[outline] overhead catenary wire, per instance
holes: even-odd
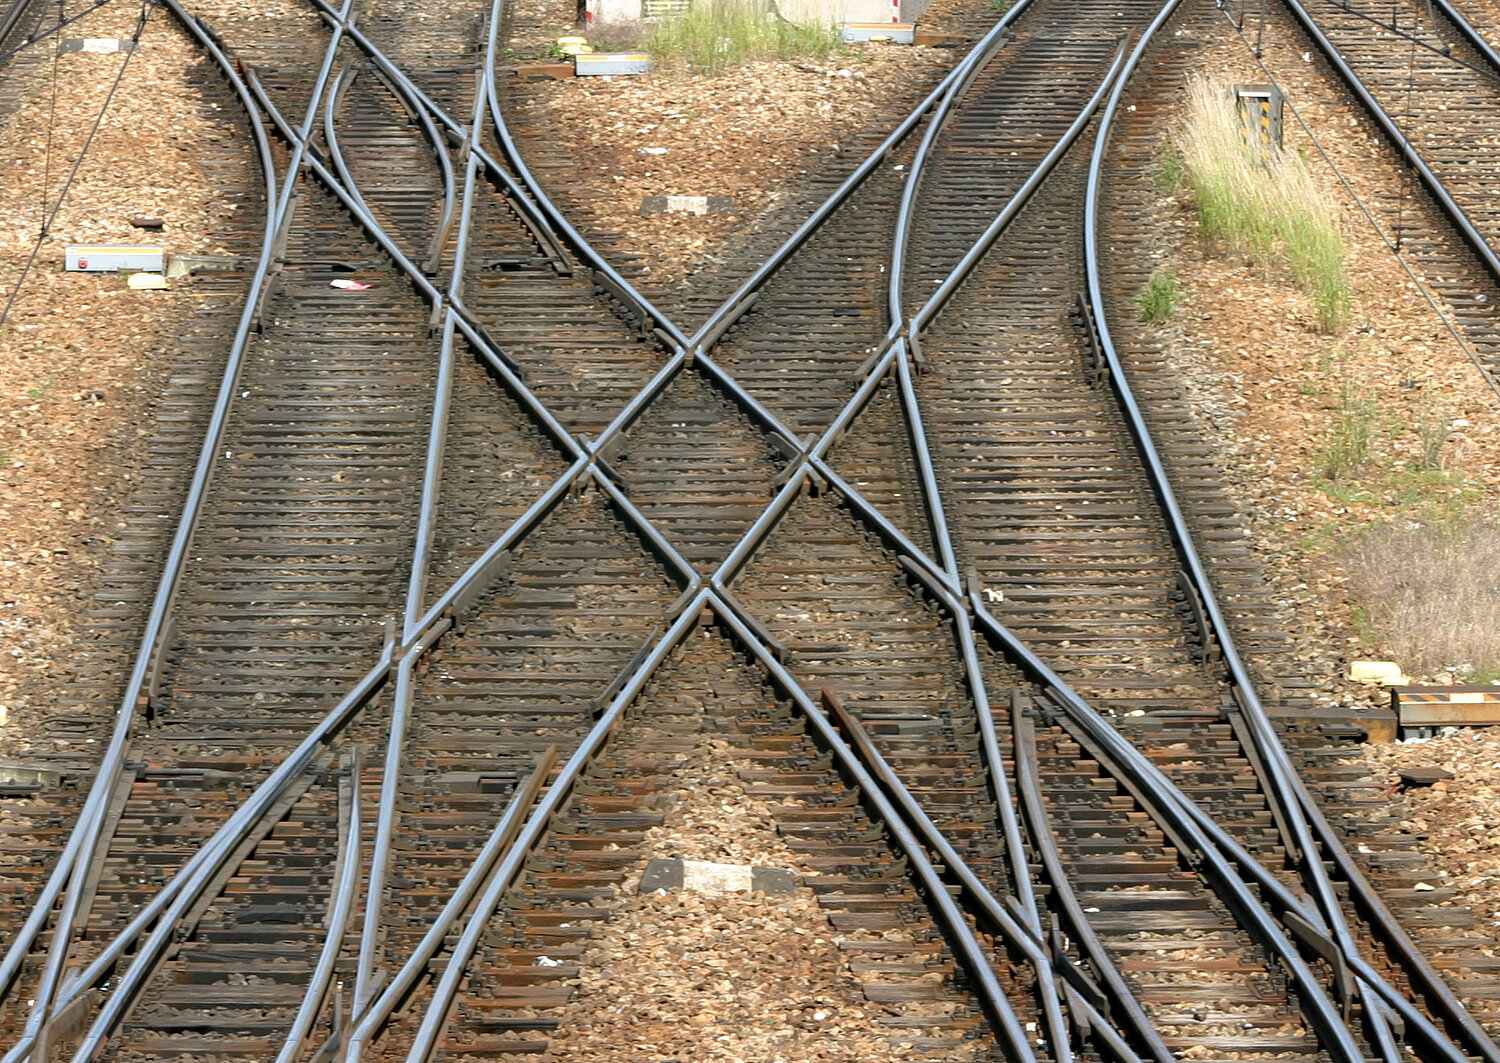
[[[1226,18],[1234,26],[1242,42],[1252,53],[1254,60],[1269,84],[1282,91],[1285,107],[1291,114],[1322,160],[1329,168],[1375,233],[1394,255],[1404,271],[1493,393],[1500,399],[1500,381],[1484,362],[1452,317],[1439,302],[1424,278],[1415,270],[1402,251],[1398,233],[1394,236],[1387,232],[1368,204],[1333,158],[1322,141],[1288,94],[1280,86],[1272,70],[1242,30],[1226,12]],[[1403,173],[1409,172],[1404,154],[1399,154]]]
[[[0,327],[6,321],[62,207],[97,133],[136,52],[153,6],[150,0],[143,0],[134,31],[129,39],[132,45],[126,54],[64,184],[51,211],[45,215],[40,231],[26,263],[23,267],[0,315]]]
[[[0,52],[1,63],[58,34],[68,26],[94,13],[99,8],[115,0],[92,0],[92,6],[74,14],[63,18],[56,24],[45,30],[35,28],[27,35],[23,43]],[[9,34],[13,22],[9,22],[5,19],[0,19],[0,40]],[[17,20],[24,11],[26,0],[21,0],[11,9]],[[38,27],[42,20],[38,17]]]
[[[46,138],[45,142],[43,175],[40,187],[39,203],[40,209],[39,240],[46,236],[49,226],[47,207],[55,124],[58,86],[58,69],[62,52],[60,46],[53,51],[50,73],[50,91]],[[59,0],[58,7],[60,24],[65,11],[64,4],[65,0]],[[4,316],[0,316],[1,323]]]

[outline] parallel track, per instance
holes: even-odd
[[[555,210],[514,152],[491,75],[469,99],[462,63],[493,69],[498,7],[456,14],[491,29],[486,50],[440,43],[423,69],[410,6],[386,3],[365,38],[321,11],[342,38],[230,42],[292,157],[312,160],[277,244],[275,283],[256,298],[259,325],[212,449],[212,473],[159,635],[149,637],[131,758],[88,806],[114,840],[77,864],[87,885],[72,963],[85,967],[187,858],[207,860],[144,959],[86,971],[95,1001],[26,963],[7,999],[56,998],[62,1013],[21,1033],[25,1009],[6,1012],[23,1046],[141,1058],[406,1057],[500,1058],[546,1048],[596,924],[662,818],[654,797],[707,731],[728,734],[749,790],[777,795],[776,825],[799,852],[868,999],[892,1005],[894,1036],[937,1058],[1165,1060],[1179,1054],[1356,1059],[1392,1051],[1391,1008],[1418,1057],[1453,1061],[1495,1048],[1432,1000],[1411,1006],[1324,920],[1368,913],[1304,900],[1344,873],[1333,840],[1284,870],[1315,818],[1256,728],[1266,728],[1181,522],[1163,511],[1144,426],[1099,383],[1125,379],[1108,337],[1120,295],[1089,288],[1078,203],[1095,184],[1080,134],[1118,69],[1117,44],[1172,8],[1069,4],[1066,34],[1044,0],[1033,0],[958,67],[930,136],[889,143],[831,205],[822,227],[789,243],[690,335],[648,303]],[[315,72],[330,119],[297,129]],[[1001,210],[1012,223],[988,254],[966,253]],[[430,147],[445,137],[478,149],[439,168]],[[1347,1026],[1333,998],[1353,986],[1359,1026]],[[1194,485],[1194,518],[1213,517],[1212,487]],[[285,766],[246,803],[244,787],[285,756]],[[338,276],[373,283],[357,297],[327,287]],[[1461,1039],[1457,1050],[1422,1024],[1430,1013]],[[1230,572],[1232,594],[1248,594],[1249,569]],[[1141,42],[1130,63],[1173,51]]]

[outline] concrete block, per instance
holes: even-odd
[[[721,196],[654,196],[642,198],[640,209],[641,214],[664,212],[672,213],[707,214],[724,214],[733,212],[732,198]]]
[[[0,787],[16,790],[42,791],[55,789],[60,786],[62,778],[62,770],[11,760],[0,760]]]
[[[232,271],[250,268],[249,264],[235,256],[174,254],[168,258],[166,277],[174,279],[202,272]]]
[[[112,38],[85,38],[81,39],[64,39],[59,48],[59,54],[80,53],[103,54],[112,54],[120,52],[133,52],[137,46],[135,40]]]
[[[712,863],[708,862],[658,858],[650,860],[639,886],[639,892],[650,893],[659,890],[686,890],[714,895],[736,892],[760,892],[770,895],[788,895],[795,892],[797,877],[793,871],[786,869]]]
[[[1401,668],[1396,662],[1382,661],[1351,661],[1350,672],[1347,678],[1353,681],[1391,685],[1406,685],[1411,681],[1402,674]]]

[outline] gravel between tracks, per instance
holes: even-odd
[[[39,261],[0,339],[0,517],[7,525],[0,547],[0,650],[5,656],[0,695],[11,721],[0,733],[0,754],[23,747],[26,729],[47,712],[46,693],[60,686],[116,512],[132,487],[135,450],[171,354],[171,338],[195,303],[191,292],[132,293],[115,279],[63,274],[61,245],[82,240],[135,241],[129,215],[164,215],[171,251],[219,251],[208,235],[229,211],[194,158],[191,146],[224,133],[203,116],[184,74],[197,53],[158,12]],[[1448,445],[1447,460],[1471,473],[1492,501],[1500,490],[1493,399],[1479,390],[1467,362],[1362,220],[1350,212],[1361,304],[1368,316],[1327,374],[1319,369],[1329,340],[1268,313],[1285,291],[1238,264],[1203,256],[1176,214],[1173,254],[1181,255],[1188,303],[1171,332],[1207,419],[1235,433],[1229,452],[1244,474],[1236,486],[1284,596],[1306,618],[1324,614],[1306,654],[1329,678],[1331,698],[1364,695],[1333,680],[1354,638],[1337,572],[1303,548],[1311,531],[1380,515],[1382,506],[1333,502],[1310,485],[1307,464],[1328,422],[1330,390],[1343,374],[1378,379],[1380,401],[1410,411],[1437,388],[1462,428]],[[732,89],[671,78],[559,83],[547,108],[556,108],[559,134],[610,169],[581,171],[600,183],[598,224],[617,228],[658,249],[655,272],[687,278],[759,211],[774,205],[773,178],[796,179],[800,160],[824,154],[874,106],[873,81],[918,76],[949,53],[874,48],[870,59],[829,64],[760,64]],[[705,1046],[695,1030],[688,1058],[807,1059],[877,1011],[831,974],[843,971],[821,912],[807,895],[788,905],[746,898],[714,900],[626,895],[604,941],[641,993],[642,1029],[601,1021],[557,1041],[577,1058],[613,1058],[607,1046],[657,1044],[669,1059],[673,1026],[704,1010],[723,1022],[724,985],[743,990],[743,975],[793,935],[809,939],[807,971],[788,970],[784,977],[827,979],[767,991],[813,1007],[752,1010],[742,1029],[758,1040]],[[1404,798],[1413,829],[1428,833],[1459,900],[1492,921],[1500,866],[1492,825],[1500,734],[1468,733],[1373,753],[1377,765],[1440,763],[1459,777]],[[0,166],[11,179],[0,189],[0,268],[7,293],[35,238],[52,85],[46,81],[26,106],[0,124]],[[783,863],[752,806],[740,806],[728,781],[711,775],[675,814],[659,841],[690,857]],[[1271,34],[1266,56],[1319,128],[1340,131],[1332,151],[1369,199],[1398,180],[1286,49]],[[52,189],[58,188],[59,158],[70,163],[120,57],[74,55],[61,58],[52,140]],[[639,196],[675,193],[736,195],[734,216],[638,215]],[[1260,80],[1238,42],[1227,38],[1212,62],[1226,80]],[[128,32],[132,11],[108,6],[76,27],[78,37]],[[771,94],[783,105],[787,127],[775,133],[757,110]],[[881,1057],[883,1040],[840,1045],[835,1058]],[[725,803],[738,807],[732,846],[712,829]],[[655,109],[626,122],[615,114],[629,98]],[[724,158],[756,161],[743,177],[722,174]],[[1404,389],[1399,380],[1415,366],[1430,384]],[[806,105],[781,100],[797,84],[810,90]],[[670,117],[709,101],[711,116]],[[629,938],[651,929],[649,951]],[[618,996],[614,1019],[636,1006]],[[675,997],[666,1011],[649,1003],[664,995]]]
[[[789,897],[659,891],[639,894],[640,867],[624,882],[610,918],[598,927],[583,959],[578,998],[568,1009],[545,1059],[618,1060],[625,1044],[641,1059],[782,1063],[821,1060],[901,1060],[913,1057],[914,1045],[894,1043],[875,1021],[898,1010],[864,1000],[859,981],[850,971],[826,915],[805,885]],[[777,835],[767,804],[746,794],[726,741],[703,738],[675,780],[680,798],[663,825],[647,832],[642,851],[657,856],[805,870]],[[892,930],[871,940],[910,942],[910,935]],[[947,1057],[961,1063],[971,1051]]]
[[[586,172],[595,191],[589,198],[590,225],[620,233],[638,247],[648,248],[654,287],[686,286],[692,275],[736,255],[736,238],[751,222],[777,205],[786,186],[794,186],[815,165],[835,165],[828,157],[841,155],[841,139],[867,124],[886,100],[908,96],[910,84],[925,83],[953,60],[948,50],[867,44],[829,62],[759,62],[721,76],[703,77],[667,72],[629,79],[575,78],[557,81],[538,109],[538,118],[578,151],[580,181]],[[672,195],[729,197],[734,211],[721,214],[641,214],[643,198]],[[860,160],[849,158],[846,170]]]
[[[1175,264],[1187,300],[1161,332],[1200,418],[1215,431],[1223,466],[1276,595],[1300,626],[1299,655],[1329,702],[1386,704],[1385,690],[1344,680],[1349,660],[1378,651],[1361,638],[1335,543],[1351,527],[1400,518],[1422,518],[1421,506],[1440,507],[1442,496],[1402,502],[1403,469],[1414,469],[1422,441],[1413,432],[1376,434],[1372,456],[1354,490],[1332,498],[1313,482],[1312,466],[1337,413],[1343,385],[1369,389],[1386,421],[1440,414],[1450,430],[1439,460],[1451,482],[1437,489],[1469,494],[1479,511],[1493,511],[1500,494],[1500,429],[1496,399],[1462,349],[1289,113],[1287,143],[1302,150],[1343,209],[1355,295],[1353,323],[1340,337],[1315,333],[1304,296],[1240,262],[1207,253],[1195,238],[1185,193],[1160,198],[1162,262]],[[1500,926],[1500,845],[1494,827],[1494,806],[1500,787],[1500,727],[1464,730],[1432,740],[1363,747],[1361,762],[1391,786],[1399,830],[1419,836],[1441,879],[1429,884],[1458,890],[1450,905],[1472,909],[1490,933]],[[1376,204],[1394,202],[1404,185],[1384,148],[1355,124],[1333,85],[1304,60],[1283,19],[1270,20],[1263,43],[1265,61],[1336,165],[1384,226],[1391,220]],[[1222,38],[1207,48],[1201,70],[1225,84],[1266,80],[1226,22]],[[1431,765],[1450,769],[1452,780],[1395,796],[1398,768]],[[1451,671],[1419,678],[1440,683],[1461,681]]]
[[[952,49],[868,44],[850,46],[828,59],[758,62],[715,76],[700,76],[666,68],[643,76],[566,78],[540,87],[532,105],[536,121],[572,150],[580,165],[570,179],[579,185],[583,227],[617,233],[644,257],[655,291],[685,288],[690,277],[737,255],[736,239],[813,168],[838,164],[849,170],[859,159],[837,160],[843,140],[955,61]],[[518,0],[513,17],[518,24],[543,28],[511,40],[510,49],[523,54],[544,52],[557,37],[573,32],[574,5],[568,0]],[[732,199],[732,214],[641,213],[642,199],[657,196],[720,196]],[[905,104],[889,114],[891,125],[905,114]],[[961,5],[942,0],[944,10]]]
[[[1495,830],[1495,811],[1500,802],[1500,728],[1458,729],[1430,739],[1366,747],[1366,762],[1378,776],[1383,774],[1393,791],[1399,783],[1398,771],[1404,768],[1438,766],[1454,773],[1452,779],[1410,791],[1398,799],[1394,812],[1403,819],[1402,830],[1424,836],[1423,850],[1430,853],[1439,878],[1427,885],[1452,888],[1457,892],[1448,905],[1473,911],[1482,932],[1500,936],[1500,833]]]
[[[1201,420],[1214,432],[1234,495],[1281,603],[1294,615],[1302,635],[1300,655],[1330,701],[1385,703],[1383,690],[1343,680],[1349,660],[1379,652],[1361,638],[1338,548],[1342,537],[1360,526],[1401,518],[1417,519],[1461,496],[1492,505],[1500,496],[1500,448],[1496,396],[1289,112],[1286,122],[1288,148],[1302,151],[1343,212],[1354,303],[1350,326],[1337,336],[1316,332],[1307,298],[1274,275],[1203,247],[1197,239],[1187,190],[1160,196],[1160,262],[1177,268],[1185,300],[1160,332]],[[1332,160],[1385,227],[1391,220],[1377,204],[1402,192],[1402,180],[1383,147],[1356,125],[1333,86],[1302,58],[1283,20],[1272,19],[1264,39],[1265,60]],[[1368,460],[1354,475],[1331,486],[1318,482],[1315,467],[1341,411],[1345,389],[1371,400],[1378,412]],[[1221,35],[1206,47],[1199,71],[1221,84],[1265,81],[1264,75],[1226,21]],[[1437,418],[1448,435],[1439,455],[1443,483],[1420,473],[1423,442],[1414,425]],[[1451,672],[1420,677],[1437,683],[1458,681]]]
[[[198,146],[234,136],[224,123],[208,118],[187,74],[200,55],[163,9],[156,10],[74,183],[0,334],[0,580],[4,584],[0,606],[0,698],[10,721],[0,731],[0,755],[21,750],[68,674],[82,634],[81,622],[118,518],[137,477],[138,444],[147,433],[153,398],[165,383],[176,337],[198,302],[189,285],[165,292],[131,292],[116,275],[68,274],[61,267],[66,243],[160,243],[173,253],[220,253],[213,234],[229,223],[235,206],[222,198],[197,158]],[[38,237],[44,192],[54,202],[125,56],[73,53],[58,57],[55,96],[50,62],[36,68],[27,100],[0,122],[0,301],[9,297]],[[110,5],[68,28],[67,37],[123,37],[134,29],[136,6]],[[162,234],[145,234],[128,224],[131,216],[164,218]]]

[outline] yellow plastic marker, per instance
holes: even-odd
[[[134,273],[129,276],[127,282],[128,287],[133,290],[168,290],[169,285],[165,277],[159,274],[145,273]]]

